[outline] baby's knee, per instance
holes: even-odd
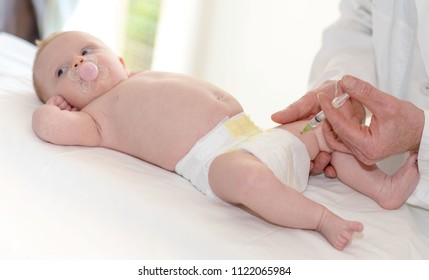
[[[237,174],[240,174],[235,182],[234,188],[244,197],[249,196],[254,196],[264,191],[267,183],[268,185],[273,179],[275,177],[272,171],[260,162],[256,160],[254,161],[243,161],[236,169]]]

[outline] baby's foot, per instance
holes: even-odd
[[[351,221],[345,220],[326,209],[325,209],[318,227],[316,231],[320,232],[328,241],[332,246],[339,250],[343,249],[348,245],[352,238],[354,232],[359,232],[363,231],[363,226],[361,222]]]
[[[417,163],[417,153],[412,153],[409,157],[406,162],[396,173],[391,176],[386,176],[385,180],[383,181],[383,185],[379,193],[375,199],[379,205],[385,209],[389,209],[390,210],[399,208],[405,202],[415,189],[417,184],[419,180],[419,175]]]

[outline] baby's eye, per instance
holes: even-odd
[[[67,67],[62,67],[58,69],[57,72],[57,77],[59,77],[63,75],[67,70]]]
[[[81,54],[84,56],[90,53],[91,53],[92,49],[90,48],[85,48],[83,49]]]

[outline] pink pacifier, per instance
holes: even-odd
[[[68,76],[71,80],[75,81],[79,81],[81,91],[85,93],[91,92],[97,80],[105,79],[108,77],[109,73],[108,69],[104,66],[98,65],[95,56],[87,55],[82,63],[78,66],[74,67],[68,71]]]

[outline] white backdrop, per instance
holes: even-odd
[[[339,0],[304,0],[300,1],[288,0],[164,0],[157,38],[153,69],[158,70],[181,72],[197,76],[212,82],[236,96],[255,122],[265,128],[273,126],[270,116],[273,112],[286,106],[305,94],[307,87],[307,82],[312,61],[320,46],[323,29],[337,19]]]

